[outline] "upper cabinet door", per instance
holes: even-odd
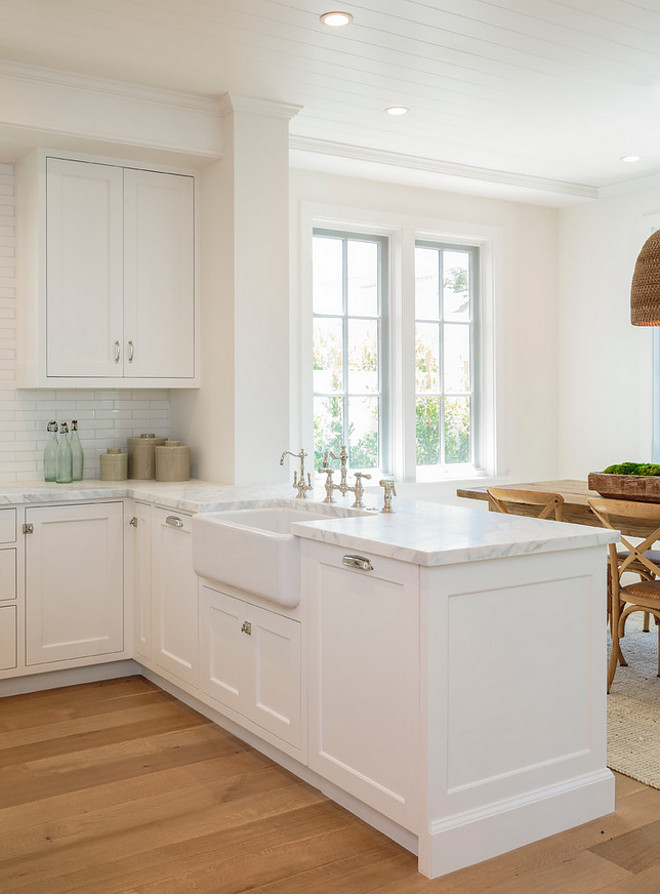
[[[194,225],[194,182],[193,177],[127,168],[124,172],[124,310],[125,316],[123,354],[125,360],[124,375],[133,378],[193,378],[195,374]]]
[[[47,158],[46,220],[47,368],[47,376],[98,377],[119,377],[123,375],[123,229],[122,168],[107,165]]]

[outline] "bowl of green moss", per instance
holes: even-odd
[[[588,488],[605,497],[660,503],[660,465],[649,463],[623,462],[608,466],[601,472],[593,472],[588,475]]]

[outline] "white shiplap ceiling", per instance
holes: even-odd
[[[480,169],[485,180],[521,175],[573,186],[605,187],[660,172],[660,0],[363,0],[359,3],[288,0],[0,0],[0,59],[206,96],[233,93],[303,106],[291,123],[292,145],[310,152],[394,159],[398,153],[421,168]],[[320,24],[319,15],[330,9],[346,9],[355,17],[350,27],[334,31]],[[383,110],[394,104],[410,107],[408,116],[391,119]],[[619,158],[633,154],[642,156],[636,165],[625,165]]]

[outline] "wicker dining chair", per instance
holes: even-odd
[[[536,517],[544,519],[552,516],[554,520],[561,521],[564,498],[557,493],[494,487],[488,487],[487,491],[489,499],[489,510],[510,514],[527,514],[511,512],[515,506],[531,506],[539,508]]]
[[[621,549],[615,544],[609,544],[609,565],[611,573],[611,618],[612,648],[608,667],[607,690],[609,694],[618,664],[627,665],[621,651],[620,642],[625,636],[625,626],[627,619],[633,612],[639,611],[654,616],[658,632],[658,676],[660,676],[660,579],[660,553],[651,549],[652,545],[660,539],[660,504],[605,498],[596,498],[588,500],[591,508],[604,527],[619,531],[612,518],[633,520],[653,529],[640,544],[633,544],[620,532]],[[623,585],[621,579],[625,572],[634,572],[640,576],[639,582]]]

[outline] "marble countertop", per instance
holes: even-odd
[[[616,533],[605,529],[487,512],[471,506],[461,507],[430,502],[394,499],[392,515],[381,514],[382,494],[366,492],[364,499],[366,512],[356,515],[351,510],[352,495],[338,496],[334,506],[322,505],[323,486],[315,488],[306,500],[295,500],[290,484],[242,487],[193,480],[181,483],[142,481],[111,482],[85,480],[68,485],[41,482],[0,485],[0,504],[29,504],[129,497],[176,510],[195,513],[282,505],[299,509],[341,511],[344,516],[295,524],[292,529],[297,536],[426,566],[449,564],[601,545],[617,541]]]

